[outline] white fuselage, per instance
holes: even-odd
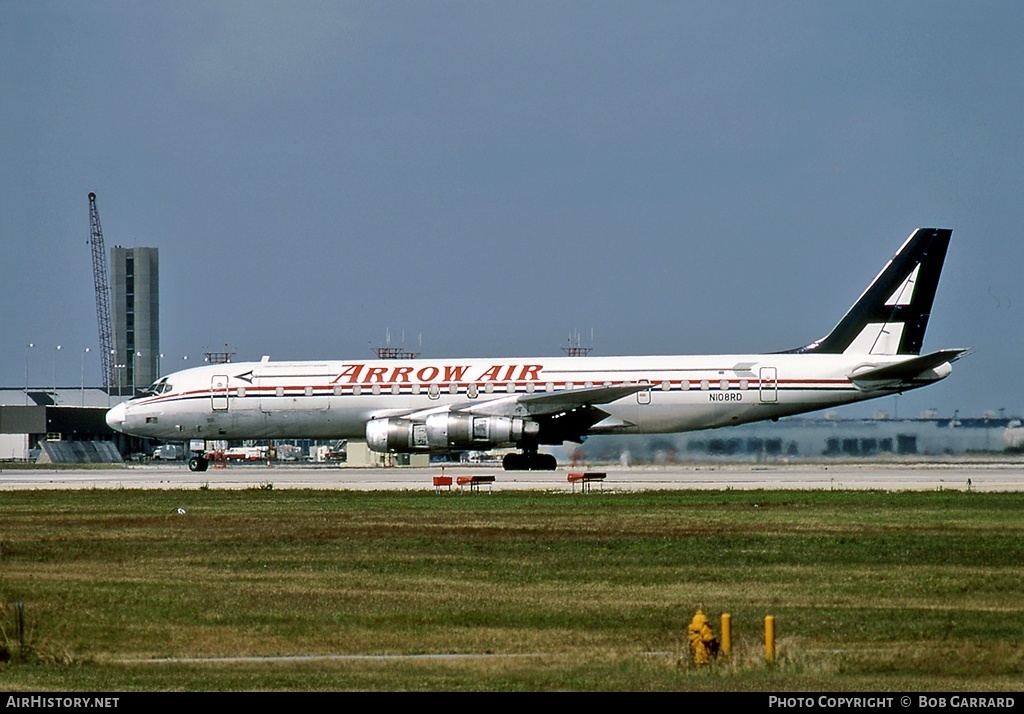
[[[963,349],[945,349],[921,355],[924,333],[952,230],[920,227],[909,237],[828,336],[783,354],[603,357],[292,362],[258,362],[210,365],[169,375],[153,385],[146,395],[111,409],[106,422],[120,432],[166,440],[331,439],[364,439],[371,450],[382,452],[440,451],[515,446],[522,454],[507,454],[502,464],[510,470],[554,468],[554,459],[537,454],[538,446],[581,440],[590,434],[683,432],[778,418],[914,389],[946,377]],[[190,460],[190,469],[203,470],[207,463],[201,455]]]
[[[866,392],[851,382],[850,375],[865,368],[898,363],[910,357],[861,354],[782,354],[734,355],[415,360],[257,362],[210,365],[171,374],[157,383],[159,393],[134,399],[112,410],[107,421],[121,432],[167,440],[293,438],[334,439],[363,439],[368,421],[423,410],[444,410],[452,405],[486,414],[485,402],[517,395],[529,395],[590,387],[648,383],[650,388],[599,406],[609,416],[593,426],[587,433],[659,433],[682,432],[771,419],[882,396],[898,391],[879,387]],[[928,373],[926,381],[939,380],[951,371],[946,363]]]

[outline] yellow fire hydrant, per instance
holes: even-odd
[[[718,655],[719,643],[715,637],[712,629],[708,623],[708,619],[702,610],[698,609],[689,625],[689,642],[694,661],[697,665],[707,664]]]

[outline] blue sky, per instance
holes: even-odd
[[[828,332],[909,234],[921,225],[955,230],[924,348],[974,347],[945,382],[899,399],[901,417],[934,407],[942,414],[1024,413],[1024,390],[1011,368],[1024,352],[1022,321],[1024,105],[1024,5],[1013,2],[361,2],[71,2],[7,0],[0,34],[0,385],[40,384],[78,385],[84,361],[87,384],[100,382],[87,195],[96,191],[106,244],[160,248],[162,345],[166,371],[226,345],[240,359],[366,358],[386,339],[429,357],[559,355],[573,333],[598,354],[674,354],[775,351],[806,344]],[[891,400],[843,411],[850,416],[898,406]]]

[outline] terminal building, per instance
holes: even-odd
[[[48,463],[117,463],[123,460],[122,454],[129,454],[149,446],[138,439],[111,431],[104,418],[109,406],[122,400],[98,388],[64,387],[0,388],[0,462],[9,461]]]
[[[106,411],[112,406],[141,392],[158,378],[160,369],[159,280],[159,253],[157,248],[126,248],[118,246],[110,249],[110,318],[109,333],[112,344],[108,389],[86,388],[84,382],[78,387],[45,386],[39,387],[28,385],[28,366],[24,388],[0,388],[0,461],[34,461],[46,463],[73,463],[120,462],[123,458],[153,451],[150,441],[113,432],[105,422]]]

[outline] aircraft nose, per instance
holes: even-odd
[[[126,416],[126,403],[121,403],[108,410],[105,417],[106,422],[111,429],[119,432],[123,430],[123,426]]]

